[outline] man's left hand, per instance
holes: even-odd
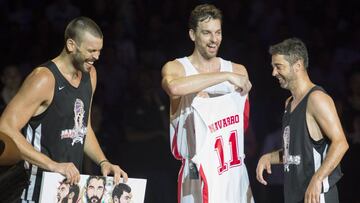
[[[312,177],[312,178],[307,188],[305,195],[304,203],[320,203],[320,196],[322,184],[321,183],[322,181],[315,177]]]
[[[114,180],[115,184],[119,184],[121,176],[123,178],[124,182],[127,182],[128,178],[128,176],[126,172],[121,169],[118,165],[111,164],[110,162],[103,162],[105,163],[101,164],[101,171],[103,176],[108,176],[106,175],[113,174],[114,176]]]

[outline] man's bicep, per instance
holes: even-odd
[[[53,93],[54,81],[51,81],[51,78],[49,79],[46,74],[41,73],[37,75],[31,75],[26,79],[17,93],[7,106],[4,111],[1,117],[1,123],[5,122],[13,128],[20,129],[26,124],[31,117],[39,113],[41,106],[47,103],[47,101],[51,99]]]
[[[334,102],[333,101],[330,96],[322,92],[314,92],[311,96],[309,102],[312,116],[314,117],[320,128],[323,133],[324,131],[324,136],[327,136],[330,140],[342,138],[344,137],[344,133],[337,113]]]
[[[167,95],[171,95],[171,91],[173,83],[173,81],[185,75],[184,70],[182,66],[179,62],[175,61],[170,61],[163,66],[162,71],[162,81],[161,81],[163,89],[169,94]]]
[[[246,69],[245,66],[244,66],[240,64],[232,63],[233,68],[233,72],[238,74],[243,75],[247,77],[248,77],[248,74]]]

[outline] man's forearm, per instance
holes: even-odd
[[[222,82],[227,81],[230,73],[226,72],[217,72],[215,73],[207,73],[189,76],[176,79],[170,82],[169,82],[168,86],[170,94],[174,96],[181,96],[193,93],[196,93],[201,91],[211,86],[218,84]]]
[[[85,154],[93,161],[94,161],[98,166],[101,161],[106,160],[106,158],[97,140],[95,135],[92,130],[90,131],[86,137],[85,141],[84,150]]]
[[[325,177],[329,176],[332,171],[337,167],[348,148],[348,145],[346,141],[342,140],[340,141],[335,143],[333,142],[330,146],[328,152],[324,161],[318,170],[315,172],[314,177],[319,179],[320,181],[324,180]]]
[[[8,143],[11,143],[15,146],[6,146],[8,147],[17,148],[15,149],[9,150],[13,153],[19,153],[11,155],[11,157],[16,157],[19,159],[24,160],[43,169],[53,171],[55,163],[57,162],[54,161],[44,154],[38,151],[29,143],[27,141],[24,137],[20,132],[11,130],[7,130],[7,128],[3,127],[2,128],[1,137],[3,137],[3,139],[8,140]],[[7,135],[12,135],[14,136],[9,136]]]

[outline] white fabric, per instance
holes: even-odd
[[[203,199],[207,199],[209,203],[248,203],[248,197],[249,181],[247,171],[244,162],[244,117],[243,119],[246,96],[242,96],[237,92],[233,92],[222,96],[211,98],[206,98],[196,97],[191,105],[195,108],[194,117],[196,139],[196,153],[192,160],[196,165],[199,170],[202,181],[204,185],[202,189],[202,195]]]
[[[195,155],[199,147],[201,148],[202,144],[204,141],[202,136],[198,136],[194,134],[195,130],[193,117],[194,115],[194,109],[191,105],[196,94],[190,94],[182,97],[176,113],[170,116],[170,144],[173,155],[183,163],[179,173],[178,184],[178,191],[181,203],[200,203],[199,199],[201,196],[199,188],[201,183],[197,182],[194,180],[190,180],[189,175],[189,162]],[[204,91],[213,94],[234,92],[234,86],[228,82],[224,82],[205,89]],[[177,59],[182,65],[187,76],[199,74],[195,67],[191,63],[187,57]],[[231,73],[233,70],[231,61],[227,61],[220,58],[220,71],[222,72],[226,71]]]

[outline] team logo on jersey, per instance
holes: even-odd
[[[85,112],[84,108],[84,104],[80,99],[76,99],[75,103],[74,104],[74,128],[72,129],[67,129],[62,131],[61,134],[61,139],[65,139],[68,138],[72,139],[72,145],[79,142],[82,144],[85,136],[87,132],[87,128],[85,127],[84,116]]]
[[[301,161],[301,156],[299,155],[290,155],[289,153],[290,135],[290,126],[286,126],[284,129],[283,135],[284,147],[284,156],[283,154],[284,170],[285,172],[289,172],[290,170],[289,165],[292,164],[299,165]]]

